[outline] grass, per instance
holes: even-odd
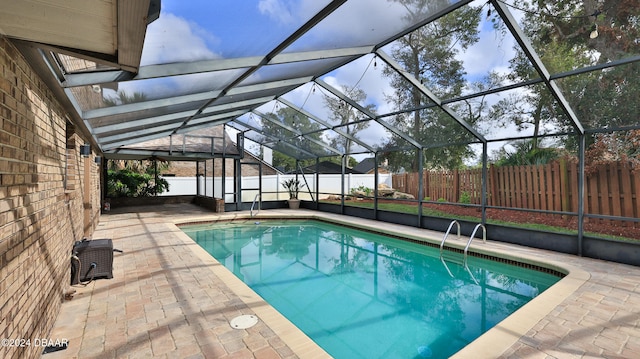
[[[509,227],[527,229],[545,232],[549,232],[565,234],[578,234],[577,230],[567,228],[534,223],[511,222],[492,219],[487,219],[487,223]],[[378,203],[378,209],[380,210],[418,215],[418,206],[401,203]],[[456,215],[426,207],[423,207],[422,213],[424,216],[437,217],[449,219],[456,219],[474,222],[478,221],[479,218],[471,216]],[[585,231],[585,235],[591,236],[597,238],[618,240],[623,241],[637,242],[639,240],[632,238],[605,234]],[[346,206],[374,209],[374,203],[369,201],[350,201],[345,203]],[[322,202],[335,204],[335,202],[327,201],[320,201]]]

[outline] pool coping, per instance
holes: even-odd
[[[470,253],[487,255],[515,261],[524,264],[542,267],[565,274],[558,282],[487,331],[452,356],[452,358],[498,357],[513,345],[556,307],[571,295],[590,278],[590,274],[584,270],[568,264],[513,251],[514,246],[488,240],[487,242],[479,245],[472,243]],[[296,355],[303,358],[325,358],[331,356],[310,338],[208,253],[201,246],[189,246],[197,257],[206,263],[211,264],[211,269],[249,308],[287,344]],[[292,211],[290,216],[284,218],[281,213],[270,215],[266,213],[251,217],[249,213],[237,213],[226,215],[205,216],[188,220],[182,219],[173,222],[177,236],[187,244],[195,243],[179,226],[230,221],[252,221],[274,219],[310,219],[330,222],[352,227],[420,241],[439,246],[441,239],[436,237],[442,233],[424,229],[389,223],[385,223],[385,229],[375,226],[379,221],[356,218],[352,218],[348,221],[328,213],[307,213]],[[446,246],[462,250],[466,244],[459,241],[448,241]]]

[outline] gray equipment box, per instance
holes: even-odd
[[[72,259],[71,264],[71,285],[92,280],[92,279],[105,278],[109,279],[113,278],[112,269],[113,271],[113,246],[112,239],[96,239],[92,240],[85,240],[76,242],[73,247],[73,253],[79,260]]]

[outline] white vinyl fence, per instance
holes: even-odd
[[[194,195],[198,194],[222,198],[222,179],[218,177],[213,178],[207,177],[205,182],[205,177],[163,177],[169,184],[169,191],[161,195]],[[262,201],[288,199],[288,193],[281,183],[290,178],[295,178],[295,175],[273,175],[269,176],[262,176]],[[341,195],[343,182],[340,174],[320,174],[317,184],[321,199],[333,195]],[[348,194],[353,190],[361,187],[374,188],[374,174],[344,174],[344,193]],[[260,178],[256,176],[250,176],[241,178],[242,196],[242,202],[252,202],[258,192]],[[299,199],[310,200],[309,188],[314,197],[316,192],[316,175],[308,175],[303,176],[299,174],[298,179],[304,184],[306,178],[306,186],[299,192]],[[225,188],[226,194],[225,202],[233,202],[233,196],[229,193],[234,191],[234,178],[226,178]],[[387,184],[390,188],[392,183],[391,174],[378,174],[379,184]],[[199,180],[200,193],[197,193],[197,180]]]

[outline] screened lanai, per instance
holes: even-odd
[[[514,0],[466,1],[389,0],[293,1],[278,0],[234,1],[141,1],[137,9],[127,9],[123,1],[112,0],[104,11],[91,14],[104,37],[90,33],[90,41],[66,41],[66,37],[29,31],[19,25],[24,18],[5,16],[1,31],[14,39],[23,53],[49,81],[77,117],[71,120],[91,137],[91,143],[107,160],[156,158],[199,161],[222,157],[238,158],[244,150],[267,149],[296,162],[295,169],[328,159],[341,163],[343,178],[350,161],[374,158],[376,176],[383,162],[386,170],[399,175],[392,184],[410,193],[408,182],[415,181],[413,219],[392,219],[396,212],[383,209],[377,179],[369,196],[374,202],[364,215],[344,200],[350,189],[342,189],[338,203],[320,203],[325,194],[316,186],[306,207],[394,221],[443,230],[449,222],[430,218],[434,206],[471,209],[471,218],[454,210],[451,217],[487,223],[488,212],[513,211],[536,222],[540,215],[567,219],[561,223],[577,241],[575,252],[582,255],[587,224],[612,223],[620,237],[633,238],[639,226],[640,180],[634,172],[640,149],[640,132],[638,91],[640,70],[640,4],[633,1],[528,1]],[[430,195],[437,178],[449,178],[457,194]],[[206,131],[221,125],[240,150],[223,145]],[[42,15],[57,9],[53,2],[23,1],[21,6],[40,6]],[[60,18],[57,28],[81,34],[83,29]],[[609,187],[588,194],[589,188],[607,182]],[[189,139],[199,139],[202,146],[187,146]],[[543,187],[555,188],[546,200]],[[111,38],[114,22],[120,34]],[[545,178],[534,181],[535,170]],[[594,173],[603,175],[590,181]]]

